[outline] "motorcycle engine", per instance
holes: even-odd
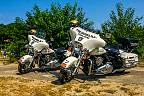
[[[103,65],[103,63],[104,59],[101,57],[96,57],[95,62],[96,65],[98,66]]]

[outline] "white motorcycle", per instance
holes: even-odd
[[[43,39],[39,38],[34,35],[28,35],[28,37],[29,45],[28,43],[29,54],[22,57],[18,60],[19,66],[18,64],[18,69],[19,73],[23,74],[28,72],[34,68],[36,63],[40,69],[41,67],[43,70],[50,69],[50,68],[53,69],[57,69],[62,61],[63,60],[69,55],[67,50],[60,48],[53,50],[50,48],[49,49],[49,44]]]
[[[106,49],[102,48],[106,45],[106,43],[99,35],[85,30],[79,27],[74,27],[70,29],[70,33],[72,41],[73,49],[72,55],[64,60],[61,64],[61,68],[60,72],[59,79],[61,83],[69,82],[72,78],[73,79],[76,74],[77,72],[78,74],[78,69],[81,67],[79,66],[83,67],[82,70],[85,74],[89,75],[94,74],[106,74],[113,73],[117,71],[123,71],[129,68],[136,66],[138,62],[138,58],[137,54],[132,53],[128,53],[121,50],[115,51],[113,49],[107,48]]]
[[[34,65],[35,62],[40,63],[36,61],[40,61],[37,59],[40,59],[38,55],[45,49],[45,50],[49,48],[49,44],[47,43],[46,42],[44,39],[39,38],[34,35],[28,35],[28,39],[29,43],[27,47],[28,47],[29,53],[29,54],[22,57],[18,60],[19,66],[18,64],[18,69],[19,73],[23,74],[28,72],[33,68],[35,67],[35,63]],[[39,63],[39,68],[41,66]]]

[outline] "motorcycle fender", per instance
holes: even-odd
[[[18,60],[19,65],[20,64],[21,64],[27,61],[32,62],[32,56],[28,55],[26,55],[22,57]]]
[[[75,57],[72,56],[67,58],[61,63],[61,67],[64,68],[69,68],[69,66],[74,65],[77,63],[78,59]]]

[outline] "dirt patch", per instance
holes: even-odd
[[[140,96],[144,96],[144,90],[143,92],[144,85],[139,85],[135,84],[125,85],[121,83],[112,82],[108,81],[103,81],[99,82],[95,81],[89,82],[87,81],[84,83],[69,82],[69,83],[62,85],[57,85],[53,84],[49,81],[45,80],[37,80],[25,79],[20,77],[6,76],[0,76],[0,95],[3,96],[69,96],[108,96],[135,96],[139,95]]]
[[[66,84],[62,85],[57,81],[57,78],[59,71],[42,72],[34,71],[31,72],[23,75],[19,75],[17,71],[17,64],[13,64],[5,65],[0,64],[0,96],[144,96],[144,90],[143,92],[144,86],[144,67],[140,67],[144,65],[143,61],[141,64],[140,62],[140,66],[130,69],[121,74],[112,74],[105,76],[102,75],[98,76],[87,76],[83,74],[84,73],[78,75],[75,79],[70,82]]]

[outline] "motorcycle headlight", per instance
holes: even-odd
[[[79,49],[82,50],[83,49],[83,45],[81,43],[77,42],[75,42],[74,45],[74,47]]]
[[[81,50],[77,48],[74,48],[74,52],[77,53]]]
[[[73,49],[73,55],[72,53],[73,56],[78,58],[80,51],[80,49],[76,48]]]

